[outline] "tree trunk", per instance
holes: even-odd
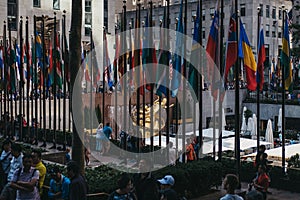
[[[70,49],[70,53],[69,57],[70,61],[71,81],[71,99],[72,103],[71,110],[75,102],[76,102],[76,109],[80,109],[80,112],[76,111],[76,118],[83,119],[82,105],[81,90],[81,85],[79,81],[75,81],[77,75],[80,69],[81,57],[81,38],[82,16],[82,0],[72,0],[71,30],[69,39]],[[72,124],[73,129],[72,150],[72,160],[76,161],[79,165],[81,173],[84,174],[84,147],[81,139],[83,135],[83,124],[76,122],[76,127],[73,119]],[[71,114],[74,114],[73,110]],[[82,106],[78,108],[77,106]],[[72,117],[74,120],[74,115]],[[83,120],[80,121],[83,122]]]

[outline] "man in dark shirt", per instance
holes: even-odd
[[[78,164],[74,161],[70,161],[67,165],[67,174],[71,181],[69,191],[69,199],[74,200],[85,200],[87,199],[86,194],[87,196],[87,184],[84,178],[79,172],[79,168]]]
[[[176,191],[172,189],[173,184],[174,186],[175,181],[172,175],[167,175],[163,178],[158,180],[158,181],[161,185],[161,189],[160,193],[161,195],[161,199],[166,200],[177,200],[178,198]]]

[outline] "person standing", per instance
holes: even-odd
[[[108,122],[103,128],[103,132],[105,136],[103,148],[103,155],[107,154],[109,152],[110,146],[110,142],[109,140],[112,134],[112,128],[110,127],[110,123]]]
[[[164,200],[178,200],[178,197],[176,192],[173,188],[172,190],[173,185],[174,187],[175,181],[172,175],[166,175],[164,178],[157,180],[161,185],[160,184],[161,191],[160,189],[161,198],[159,199]]]
[[[133,192],[132,191],[132,185],[133,187],[132,181],[128,175],[127,174],[123,174],[118,181],[118,189],[112,192],[109,197],[108,200],[137,200],[137,198]]]
[[[5,140],[2,145],[2,151],[0,159],[1,165],[1,178],[2,180],[1,185],[1,189],[6,185],[7,181],[7,177],[10,170],[10,166],[12,157],[11,152],[11,144],[10,140]]]
[[[258,170],[259,175],[257,179],[253,181],[253,185],[256,190],[262,193],[263,197],[264,200],[266,200],[267,196],[267,191],[270,183],[270,179],[267,174],[266,171],[266,166],[264,165],[259,165]]]
[[[139,163],[139,169],[140,173],[135,176],[134,179],[134,186],[137,197],[138,200],[158,200],[159,198],[159,192],[158,187],[156,181],[152,176],[151,171],[151,163],[149,160],[145,159],[141,159]]]
[[[41,152],[38,150],[34,149],[32,152],[33,167],[35,167],[39,172],[39,185],[38,183],[39,189],[38,187],[40,195],[41,197],[43,193],[43,186],[46,174],[46,168],[44,164],[42,163],[41,156]]]
[[[69,198],[69,191],[70,179],[63,175],[60,170],[59,167],[55,166],[52,170],[51,172],[51,176],[52,178],[50,181],[50,188],[48,192],[48,195],[49,199],[58,200],[58,199],[62,200],[68,200]]]
[[[103,147],[102,146],[101,140],[102,140],[104,135],[102,134],[104,134],[103,131],[103,125],[104,124],[100,123],[97,129],[96,134],[96,151],[101,152]]]
[[[223,182],[223,186],[226,191],[226,195],[219,199],[222,200],[242,200],[244,199],[240,196],[236,194],[235,195],[235,190],[236,190],[239,184],[239,182],[237,176],[233,174],[227,174]]]
[[[69,194],[69,199],[72,200],[86,200],[87,198],[87,184],[84,178],[80,173],[78,164],[74,161],[70,161],[67,165],[67,174],[70,179]]]
[[[196,156],[192,142],[190,138],[187,138],[186,141],[187,144],[186,149],[186,154],[187,162],[191,162],[195,160],[196,158]]]
[[[39,171],[33,167],[32,166],[33,164],[33,160],[31,155],[29,154],[25,154],[22,160],[23,160],[23,167],[16,170],[11,181],[10,186],[12,188],[16,190],[17,190],[16,199],[17,200],[40,200],[40,196],[37,188],[39,177]]]

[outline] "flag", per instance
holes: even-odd
[[[177,31],[176,38],[176,42],[175,57],[173,66],[173,70],[171,83],[172,97],[176,97],[178,90],[180,86],[182,76],[181,75],[181,70],[183,62],[181,55],[184,55],[184,51],[183,44],[184,43],[183,36],[183,22],[182,18],[183,12],[183,0],[181,2],[181,3],[179,15],[178,19],[176,33]]]
[[[227,82],[230,69],[236,62],[237,58],[237,47],[236,22],[236,13],[233,12],[233,11],[235,7],[234,1],[232,1],[231,14],[229,25],[228,33],[228,37],[226,49],[226,58],[225,71],[224,78],[225,82]]]
[[[109,87],[109,90],[113,85],[113,81],[111,77],[111,64],[108,52],[108,48],[107,41],[106,33],[104,30],[104,36],[103,34],[104,40],[104,61],[105,73],[104,71],[105,75],[105,80],[107,83]]]
[[[201,30],[200,29],[200,18],[201,20],[200,13],[200,5],[198,1],[197,9],[196,18],[194,22],[194,32],[192,44],[191,61],[192,64],[198,64],[199,62],[199,58],[201,47],[199,43],[202,38],[201,39],[201,34],[199,34]],[[189,69],[188,81],[194,92],[197,98],[198,96],[198,84],[199,80],[198,77],[199,73],[198,72],[195,68],[199,67],[198,66],[194,66],[190,64]]]
[[[36,42],[35,46],[36,50],[36,58],[37,58],[41,59],[43,55],[42,50],[42,41],[40,36],[37,31],[35,32],[36,36],[35,35]]]
[[[57,77],[56,84],[58,85],[61,90],[62,88],[62,84],[63,80],[62,77],[62,67],[61,67],[63,64],[62,56],[60,46],[59,37],[57,33],[56,36],[56,51],[55,55],[56,63],[56,72],[55,76]]]
[[[3,50],[3,46],[0,46],[0,66],[2,74],[1,75],[1,79],[3,79],[4,65]]]
[[[216,8],[214,14],[214,16],[210,30],[206,49],[207,54],[210,58],[209,61],[213,61],[215,63],[209,63],[208,69],[209,71],[209,75],[208,79],[212,80],[212,85],[211,92],[214,99],[216,101],[218,97],[218,90],[219,86],[217,78],[219,71],[218,73],[215,69],[215,65],[218,69],[220,68],[219,63],[219,53],[220,55],[219,48],[219,41],[220,37],[219,32],[219,12],[220,14],[219,7],[219,1],[217,1]]]
[[[240,31],[239,50],[239,57],[243,59],[243,62],[246,73],[247,85],[248,89],[252,91],[256,90],[257,85],[256,78],[256,74],[257,67],[255,59],[252,51],[251,46],[246,33],[243,25],[241,19],[240,22]]]
[[[167,87],[170,85],[167,85],[167,80],[170,80],[170,78],[165,76],[168,74],[166,70],[170,71],[169,68],[170,64],[170,60],[171,56],[169,51],[166,50],[169,49],[169,41],[167,41],[168,35],[168,31],[166,30],[168,21],[168,18],[166,14],[166,5],[164,8],[163,27],[160,32],[160,50],[158,60],[160,61],[158,61],[160,65],[168,66],[168,68],[165,67],[164,66],[162,70],[159,66],[157,69],[156,72],[156,79],[157,87],[156,94],[160,96],[163,94],[166,96],[167,96]]]
[[[91,77],[89,71],[88,58],[86,57],[84,61],[85,63],[85,70],[84,68],[85,79],[87,82],[91,82]]]
[[[256,79],[258,86],[259,84],[259,88],[262,92],[264,81],[264,63],[266,59],[266,56],[264,42],[264,32],[262,28],[260,31],[258,43],[258,59],[257,66]]]
[[[290,60],[290,46],[289,33],[288,22],[288,18],[286,17],[284,25],[284,28],[282,42],[281,60],[281,64],[284,69],[284,73],[285,89],[291,91],[292,89],[292,70]]]
[[[142,54],[142,58],[143,70],[145,74],[144,78],[146,83],[149,81],[151,83],[155,82],[155,78],[156,72],[157,62],[155,46],[153,43],[154,40],[153,39],[152,35],[153,35],[151,27],[152,27],[152,19],[150,19],[150,16],[147,12],[147,16],[145,24],[145,28],[143,45]],[[153,90],[153,84],[146,84],[146,89],[150,91]]]

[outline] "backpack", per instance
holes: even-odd
[[[19,168],[17,174],[17,179],[16,179],[18,182],[21,172],[22,168]],[[34,175],[37,170],[37,169],[34,168],[33,173],[32,171],[31,179],[32,179]],[[39,192],[39,182],[38,180],[36,186],[38,190]]]

